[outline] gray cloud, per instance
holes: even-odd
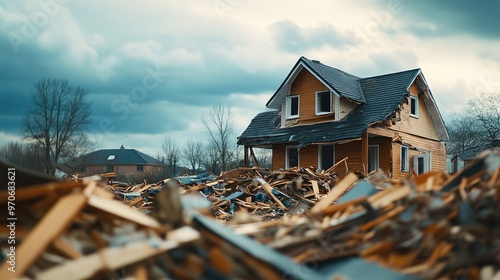
[[[433,1],[429,0],[427,1],[401,1],[405,11],[400,16],[408,17],[408,30],[421,37],[428,37],[457,34],[470,34],[479,37],[495,39],[500,38],[500,32],[498,32],[499,21],[498,16],[498,11],[500,11],[500,2],[483,0],[479,1],[455,0],[445,0]],[[432,24],[432,27],[424,24],[427,23]]]
[[[289,52],[301,54],[310,49],[320,48],[325,45],[338,46],[351,43],[351,38],[341,33],[333,26],[328,23],[323,23],[322,25],[315,27],[301,27],[292,21],[290,20],[283,20],[273,24],[269,27],[274,36],[278,47]]]

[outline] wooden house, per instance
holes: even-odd
[[[433,170],[446,170],[446,143],[449,138],[443,120],[421,69],[416,69],[371,77],[361,78],[313,60],[301,57],[266,104],[267,110],[258,114],[238,139],[238,144],[245,147],[245,163],[248,167],[251,158],[255,159],[253,148],[263,148],[272,149],[272,169],[312,166],[316,168],[326,170],[338,161],[348,157],[346,171],[359,171],[365,173],[379,169],[396,178],[408,177],[413,171],[418,174]],[[345,172],[338,172],[341,177]]]

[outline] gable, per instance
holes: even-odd
[[[331,91],[337,95],[359,103],[364,103],[365,99],[362,91],[358,83],[359,77],[352,75],[340,70],[323,64],[315,60],[310,60],[304,57],[301,57],[289,73],[278,89],[266,104],[266,107],[279,110],[285,98],[290,92],[292,84],[304,68],[311,73],[317,79]]]

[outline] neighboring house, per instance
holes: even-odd
[[[115,172],[117,180],[132,181],[140,181],[144,179],[153,179],[158,180],[162,178],[164,168],[162,162],[154,158],[134,149],[126,149],[123,147],[119,149],[104,149],[92,152],[82,156],[77,159],[78,164],[77,173],[82,177],[97,174],[102,174],[111,172]]]
[[[263,148],[272,149],[272,169],[310,166],[325,170],[343,158],[348,157],[348,171],[370,172],[379,168],[396,178],[408,177],[412,172],[421,173],[432,170],[446,170],[446,142],[449,137],[443,121],[432,94],[421,70],[417,69],[366,78],[360,78],[313,60],[301,57],[266,105],[268,110],[257,115],[238,139],[238,144],[245,146],[245,163],[248,167],[250,156],[254,157],[253,148]],[[340,166],[337,171],[346,169]]]
[[[500,139],[494,139],[487,144],[479,145],[467,148],[462,152],[458,154],[451,156],[450,164],[451,164],[450,168],[450,173],[454,173],[461,169],[472,161],[480,154],[485,151],[489,150],[493,150],[500,151]]]

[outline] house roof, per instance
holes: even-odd
[[[101,149],[82,156],[78,159],[81,165],[149,165],[162,165],[162,162],[154,158],[134,149]]]
[[[261,146],[282,143],[297,143],[301,147],[311,143],[334,142],[360,138],[369,125],[376,122],[390,119],[393,113],[400,109],[401,105],[409,94],[408,89],[421,73],[421,69],[415,69],[377,76],[356,79],[365,101],[359,105],[342,120],[319,123],[311,125],[303,125],[284,128],[280,128],[280,110],[271,110],[258,114],[238,139],[238,144],[243,145]],[[440,136],[444,142],[448,139],[442,118],[440,122],[436,122],[439,126],[443,126]],[[268,104],[275,98],[275,93]],[[304,58],[298,61],[309,61]]]
[[[365,103],[365,98],[363,92],[360,87],[358,82],[360,78],[343,71],[321,63],[316,60],[311,60],[301,56],[297,62],[285,79],[266,105],[268,108],[279,109],[283,100],[288,94],[291,86],[296,76],[305,68],[333,92],[338,95],[360,103]]]

